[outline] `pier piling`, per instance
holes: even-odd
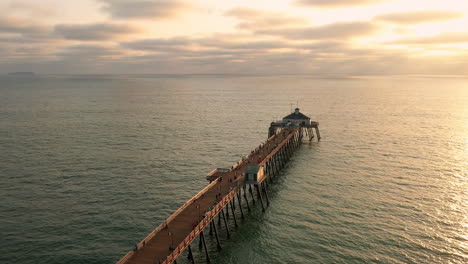
[[[249,203],[247,194],[246,190],[246,186],[244,184],[243,188],[243,192],[244,198],[245,199],[248,211],[249,212],[251,211]]]
[[[266,187],[266,182],[264,182],[263,185],[263,189],[267,203],[267,207],[268,205],[269,207],[270,203]]]
[[[262,212],[265,212],[265,209],[261,193],[259,189],[259,185],[258,184],[256,185],[255,186],[257,193],[259,202],[260,201],[262,208]]]
[[[230,234],[229,229],[226,218],[224,212],[224,210],[221,211],[223,218],[224,222],[227,235],[227,239],[230,239]]]
[[[211,263],[210,260],[208,252],[208,247],[207,249],[205,238],[203,230],[200,234],[200,236],[203,242],[204,251],[205,251],[206,262],[209,264]]]
[[[239,191],[237,195],[237,199],[239,207],[241,214],[241,218],[244,219],[244,215],[241,203],[241,193],[240,195],[241,190],[239,188]]]
[[[190,243],[188,246],[189,253],[188,254],[188,258],[192,264],[195,264],[195,260],[194,259],[193,254]]]
[[[253,187],[249,186],[249,192],[251,196],[253,204],[255,205],[256,202],[253,194],[252,188]]]
[[[234,200],[232,200],[229,202],[231,205],[231,209],[235,225],[236,228],[238,228],[238,226],[236,218],[234,206],[233,207]]]
[[[217,249],[220,250],[222,249],[221,246],[219,239],[218,233],[217,230],[216,226],[213,222],[213,227],[215,235],[217,245]]]

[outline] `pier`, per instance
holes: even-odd
[[[207,263],[210,263],[205,233],[209,230],[210,237],[216,240],[217,249],[221,250],[220,236],[226,236],[229,240],[230,234],[228,220],[233,221],[236,228],[240,223],[236,217],[245,218],[253,206],[259,205],[264,212],[270,203],[269,196],[269,185],[290,158],[301,143],[305,133],[311,141],[314,136],[312,128],[316,129],[317,138],[321,139],[318,129],[318,123],[303,115],[296,109],[294,113],[286,117],[281,121],[271,123],[268,139],[253,150],[229,169],[215,169],[207,175],[207,179],[211,182],[197,194],[185,203],[159,226],[148,235],[116,263],[120,264],[141,263],[155,264],[159,263],[163,264],[176,263],[178,258],[184,251],[188,249],[188,258],[194,263],[192,243],[198,237],[199,248],[205,256]],[[296,119],[286,118],[295,114]]]

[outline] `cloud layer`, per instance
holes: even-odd
[[[225,15],[237,18],[241,21],[238,25],[238,28],[247,30],[258,29],[267,29],[297,25],[304,25],[308,23],[306,19],[297,17],[289,16],[286,14],[275,12],[270,12],[252,9],[250,8],[237,8],[227,11]]]
[[[98,23],[94,24],[60,24],[55,26],[55,33],[65,38],[65,39],[74,40],[92,41],[101,40],[111,40],[120,37],[120,36],[139,32],[136,28],[124,24],[102,23]]]
[[[363,22],[358,21],[354,22],[339,22],[325,25],[321,26],[311,27],[289,28],[276,30],[260,30],[255,32],[259,34],[276,35],[282,36],[289,39],[301,39],[305,40],[326,39],[346,39],[355,37],[368,35],[372,33],[376,30],[376,26],[367,22]]]
[[[353,6],[366,5],[381,2],[390,1],[388,0],[298,0],[297,2],[299,5],[315,7],[330,8],[355,7]]]
[[[83,19],[72,19],[62,15],[59,9],[50,4],[56,0],[44,0],[52,10],[38,6],[35,0],[23,0],[0,5],[0,72],[23,71],[36,71],[40,73],[242,73],[255,74],[294,73],[324,75],[401,74],[466,74],[468,70],[468,45],[467,12],[453,8],[449,10],[432,8],[407,10],[408,5],[402,5],[401,9],[379,10],[372,4],[386,2],[377,0],[308,0],[296,1],[287,9],[260,9],[253,6],[239,6],[206,0],[197,3],[165,0],[95,0],[83,10],[75,10],[83,15]],[[86,17],[87,11],[95,11],[94,17]]]
[[[405,38],[394,41],[388,43],[395,44],[411,45],[414,44],[426,45],[443,44],[468,44],[468,32],[447,32],[441,34],[423,37],[419,37]]]
[[[9,17],[0,17],[0,33],[9,33],[29,35],[36,35],[45,33],[49,30],[44,26],[42,26],[29,20],[13,17]]]
[[[445,21],[459,18],[463,17],[463,13],[459,12],[450,11],[430,10],[424,11],[419,11],[399,13],[391,13],[378,16],[375,19],[382,21],[388,22],[405,25],[412,24],[426,23],[433,22]]]
[[[100,0],[106,5],[101,9],[108,13],[114,18],[123,19],[156,19],[169,18],[175,16],[181,12],[189,7],[189,4],[178,0]]]

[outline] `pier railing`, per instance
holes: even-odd
[[[175,248],[172,252],[161,264],[169,264],[174,262],[191,243],[208,225],[221,210],[228,204],[230,200],[234,198],[238,191],[238,187],[234,187],[232,191],[227,194],[212,210],[207,212],[205,216],[189,235]]]
[[[207,212],[202,220],[194,229],[172,252],[161,264],[169,264],[174,262],[191,243],[208,225],[214,218],[229,202],[229,201],[235,197],[240,187],[235,187],[210,211]],[[258,165],[264,166],[268,160],[272,157],[294,136],[302,128],[298,127],[291,132],[263,161]],[[273,140],[277,135],[272,135],[267,141]]]
[[[196,237],[202,236],[204,245],[205,239],[203,233],[204,230],[225,207],[237,196],[240,209],[243,217],[241,201],[242,189],[244,192],[244,199],[249,211],[247,190],[245,184],[234,186],[231,178],[242,177],[241,171],[235,170],[234,165],[228,172],[226,181],[227,185],[216,178],[199,192],[185,203],[141,241],[135,245],[135,249],[129,252],[116,263],[119,264],[125,264],[129,262],[136,263],[151,263],[144,257],[149,255],[161,264],[169,264],[175,262]],[[250,153],[235,164],[241,166],[252,164],[258,164],[265,176],[258,179],[254,186],[263,211],[265,210],[262,195],[263,191],[268,206],[269,200],[266,186],[268,182],[264,179],[270,179],[275,176],[284,165],[300,143],[302,138],[302,127],[289,127],[275,130],[276,133],[268,138],[265,143],[261,144]],[[153,250],[154,243],[149,247],[144,247],[150,242],[158,238],[157,235],[185,210],[190,210],[189,206],[199,199],[212,199],[203,195],[214,189],[216,184],[222,184],[232,187],[219,202],[210,210],[206,212],[198,224],[187,234],[189,230],[184,228],[182,240],[173,241],[179,244],[173,249],[171,239],[170,254],[148,254],[146,250]],[[254,196],[251,185],[248,190],[254,205],[255,203]],[[235,206],[231,203],[231,209],[234,216],[234,221],[237,227],[234,210]],[[205,244],[205,252],[208,259],[208,255]],[[217,242],[219,247],[218,235],[216,235]],[[190,247],[190,252],[189,256],[193,258]],[[166,246],[165,242],[159,246]],[[224,220],[227,230],[226,218]],[[208,209],[206,206],[203,210]]]
[[[137,246],[136,250],[140,249],[155,236],[158,232],[162,231],[165,227],[167,225],[181,212],[196,200],[208,190],[217,183],[214,180],[194,196],[182,205],[181,207],[165,220],[165,222],[161,224],[157,227],[141,241],[135,246]],[[129,251],[128,253],[117,262],[117,264],[125,264],[135,253],[135,251]]]
[[[265,157],[259,164],[259,166],[264,166],[278,151],[282,149],[283,145],[285,145],[292,137],[296,135],[296,133],[302,128],[298,127],[292,131],[276,148],[272,150],[270,154]],[[274,137],[273,135],[272,137]]]

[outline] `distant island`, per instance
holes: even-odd
[[[35,73],[33,72],[10,72],[12,73],[8,73],[8,75],[21,76],[35,76]]]

